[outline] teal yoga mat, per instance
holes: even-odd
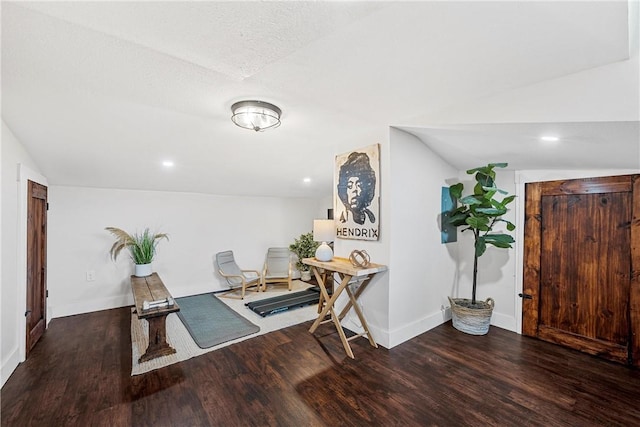
[[[180,310],[177,314],[196,343],[201,348],[208,348],[241,337],[259,332],[260,328],[239,314],[222,302],[212,293],[176,298]]]

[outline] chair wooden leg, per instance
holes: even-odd
[[[235,295],[229,295],[231,294],[238,293],[236,292],[240,289],[238,288],[234,288],[227,291],[225,291],[219,294],[218,296],[221,297],[233,299],[241,299],[241,296]]]

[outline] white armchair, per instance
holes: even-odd
[[[261,289],[265,291],[268,283],[282,283],[288,285],[288,290],[292,291],[292,285],[293,267],[292,254],[288,248],[274,247],[276,248],[269,248],[266,255],[261,277]]]
[[[257,286],[256,292],[260,290],[261,276],[257,270],[242,270],[237,264],[232,251],[226,251],[215,254],[216,262],[218,269],[218,273],[226,279],[231,289],[221,295],[233,298],[239,298],[236,296],[227,295],[241,289],[241,294],[240,299],[244,299],[246,289],[252,287]]]

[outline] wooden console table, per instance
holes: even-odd
[[[306,258],[301,261],[305,264],[311,266],[312,270],[321,290],[321,296],[320,301],[326,301],[318,317],[309,330],[313,334],[320,324],[333,321],[348,357],[355,358],[348,342],[360,336],[366,336],[372,346],[377,348],[377,344],[371,335],[367,323],[361,310],[356,301],[376,273],[386,271],[388,266],[372,263],[366,267],[354,267],[349,260],[344,258],[334,257],[331,261],[325,262],[312,258]],[[352,306],[361,323],[364,332],[351,337],[347,338],[340,323]],[[345,289],[350,299],[347,304],[337,316],[334,310],[334,305],[339,296]],[[326,280],[333,280],[333,273],[337,273],[341,280],[340,286],[334,290],[332,295],[328,294]],[[364,277],[358,289],[354,293],[347,284],[355,277]],[[326,274],[321,274],[319,269],[325,270]],[[331,318],[324,320],[328,312]]]
[[[139,319],[146,319],[149,324],[149,343],[145,353],[139,358],[139,362],[144,362],[159,357],[175,353],[177,351],[170,346],[166,339],[166,318],[168,314],[179,311],[180,309],[177,303],[173,302],[172,306],[150,308],[146,310],[143,309],[144,302],[149,302],[161,300],[168,298],[173,299],[156,272],[150,276],[144,277],[131,276],[131,283],[135,306],[137,315]]]

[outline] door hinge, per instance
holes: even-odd
[[[25,318],[29,313],[33,312],[31,310],[27,310],[26,312],[25,310]]]
[[[529,294],[519,293],[518,296],[524,299],[533,299],[532,295]]]
[[[48,201],[46,204],[46,210],[48,211],[50,206]]]
[[[46,293],[46,298],[50,297],[49,296],[49,292],[47,288]]]

